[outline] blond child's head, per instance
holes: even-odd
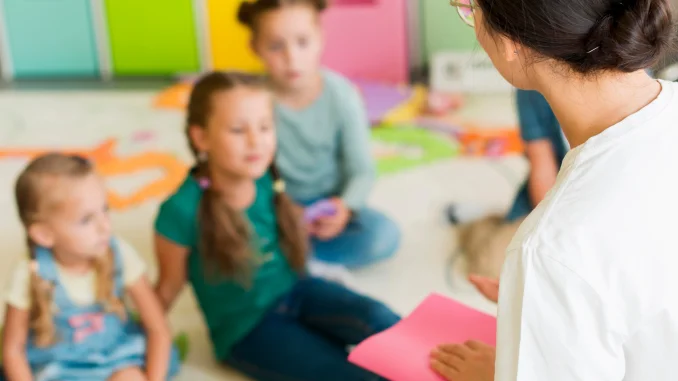
[[[113,275],[113,261],[110,244],[112,234],[105,187],[102,179],[97,175],[92,164],[85,158],[57,153],[51,153],[35,158],[22,172],[16,181],[15,192],[18,213],[26,232],[31,261],[31,325],[38,345],[46,346],[54,342],[55,334],[53,322],[52,289],[53,285],[40,277],[35,256],[38,247],[49,249],[56,262],[65,268],[94,269],[97,275],[97,300],[108,310],[124,315],[122,304],[114,294]]]

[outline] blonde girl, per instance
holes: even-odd
[[[30,163],[20,175],[16,184],[16,198],[19,215],[26,230],[29,256],[19,263],[10,280],[7,292],[4,336],[2,344],[5,377],[9,380],[68,381],[105,381],[167,380],[178,371],[178,358],[172,347],[169,329],[160,304],[144,274],[143,262],[129,245],[113,237],[103,181],[95,172],[90,162],[83,158],[55,153],[39,157]],[[139,310],[142,327],[131,321],[123,299],[128,294]]]

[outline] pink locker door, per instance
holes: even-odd
[[[406,5],[405,0],[335,0],[324,15],[323,24],[326,42],[323,62],[326,66],[351,78],[396,83],[405,83],[408,79],[408,63]]]

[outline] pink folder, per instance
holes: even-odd
[[[349,361],[392,381],[439,381],[444,380],[429,368],[430,352],[440,344],[461,343],[471,340],[481,341],[489,345],[496,345],[496,318],[471,308],[438,294],[432,294],[407,317],[390,329],[369,338],[354,348],[349,357]]]

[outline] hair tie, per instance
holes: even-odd
[[[203,177],[199,178],[198,182],[201,189],[204,190],[208,189],[210,187],[211,183],[210,179],[207,177]]]
[[[278,179],[274,181],[273,188],[276,193],[281,193],[285,192],[285,183],[282,179]]]

